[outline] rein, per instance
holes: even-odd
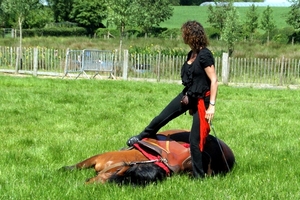
[[[229,173],[231,171],[226,158],[222,148],[220,144],[219,139],[218,139],[214,128],[212,124],[212,122],[210,122],[210,126],[214,133],[217,140],[218,145],[222,154],[224,160],[227,168],[228,170]]]

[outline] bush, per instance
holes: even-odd
[[[274,29],[274,30],[270,32],[269,37],[270,41],[273,41],[282,44],[286,44],[290,43],[295,32],[293,28],[291,27],[284,27],[286,28],[278,29]],[[266,42],[267,38],[267,32],[263,33],[259,39],[264,43]]]
[[[296,31],[291,35],[290,40],[291,42],[293,38],[294,43],[300,43],[300,30],[297,30],[299,31]]]
[[[176,39],[181,36],[181,32],[180,29],[176,28],[172,28],[174,29],[168,29],[162,32],[158,37],[168,39],[174,39],[174,38]]]
[[[274,36],[272,40],[273,41],[278,42],[276,43],[287,44],[289,41],[289,39],[287,35],[283,34],[278,34]]]
[[[205,30],[205,31],[207,35],[210,39],[218,39],[220,38],[220,34],[219,30],[218,30],[215,28],[211,27],[207,27]]]
[[[150,35],[152,37],[159,37],[159,35],[161,35],[164,31],[169,30],[167,28],[163,27],[152,27],[149,33],[147,34]]]
[[[98,29],[97,29],[95,33],[97,37],[102,38],[107,37],[109,34],[109,37],[111,37],[115,38],[120,37],[120,31],[116,29],[100,28]]]
[[[175,56],[185,56],[187,52],[186,51],[185,49],[177,48],[165,48],[157,46],[154,46],[152,43],[151,45],[145,46],[139,46],[133,45],[135,46],[130,46],[129,51],[130,54],[138,54],[149,55],[149,54],[153,55],[157,55],[160,53],[164,55]]]
[[[85,28],[79,27],[75,27],[73,28],[46,28],[42,29],[43,33],[42,31],[43,36],[83,36],[87,35],[87,32]]]
[[[126,37],[131,38],[135,38],[139,36],[140,34],[141,36],[142,30],[140,29],[129,29],[131,30],[127,30],[126,33]]]
[[[272,41],[273,41],[283,44],[288,44],[290,41],[290,39],[294,32],[295,32],[293,28],[291,27],[284,27],[286,28],[279,29],[275,29],[272,33]]]
[[[70,36],[86,36],[87,34],[87,32],[85,28],[81,27],[63,28],[57,27],[49,27],[49,28],[31,29],[23,29],[23,33],[22,31],[23,37],[46,36],[59,36],[63,37]]]
[[[0,33],[1,37],[3,37],[4,39],[5,35],[5,30],[4,29],[0,29]]]

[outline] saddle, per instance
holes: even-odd
[[[138,143],[140,148],[145,149],[149,149],[153,151],[160,156],[162,161],[169,169],[175,173],[179,172],[180,171],[192,171],[192,166],[190,153],[190,149],[188,148],[176,141],[171,139],[169,136],[157,134],[157,139],[147,138],[142,139],[144,140],[138,141]]]

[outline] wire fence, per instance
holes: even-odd
[[[7,73],[26,74],[61,77],[76,78],[82,77],[95,78],[95,72],[101,77],[131,80],[136,79],[142,80],[163,81],[180,81],[180,75],[182,64],[185,62],[186,56],[175,56],[159,54],[154,55],[148,54],[129,54],[126,49],[122,52],[114,51],[54,49],[37,47],[33,48],[25,47],[20,50],[18,47],[6,47],[0,46],[0,72]],[[219,81],[227,84],[242,85],[261,84],[265,85],[282,86],[296,86],[300,85],[300,59],[280,58],[238,58],[230,57],[228,58],[224,57],[215,57],[215,65],[217,74]],[[79,59],[86,58],[86,56],[78,57],[83,52],[90,52],[93,57],[89,57],[84,65],[78,65]],[[91,69],[88,63],[93,64],[93,70],[86,70],[83,74],[84,67]],[[80,52],[75,56],[71,56],[70,52]],[[71,68],[70,62],[77,68]]]

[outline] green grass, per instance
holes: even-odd
[[[170,19],[160,24],[161,27],[174,28],[178,28],[182,26],[182,24],[188,20],[196,20],[202,23],[202,24],[205,28],[212,26],[207,22],[208,18],[208,7],[206,6],[173,6],[174,10],[173,15]],[[283,28],[289,26],[286,22],[286,18],[288,13],[290,9],[289,7],[270,7],[273,11],[272,16],[274,20],[274,22],[277,28]],[[249,8],[250,7],[236,7],[236,9],[239,15],[239,19],[242,23],[245,22],[246,18],[246,13],[248,12]],[[259,15],[259,21],[261,20],[263,11],[267,8],[265,7],[257,7],[257,12]]]
[[[218,137],[225,141],[233,150],[236,156],[237,164],[233,172],[225,177],[219,177],[209,178],[203,181],[191,181],[187,175],[176,175],[156,185],[150,185],[145,188],[124,186],[120,187],[110,184],[85,185],[84,180],[95,175],[93,169],[64,173],[56,171],[62,166],[72,164],[98,153],[119,149],[124,146],[127,139],[131,136],[140,132],[182,88],[182,85],[175,84],[102,80],[77,80],[45,79],[30,77],[14,77],[0,75],[0,110],[1,116],[0,127],[0,199],[186,199],[260,199],[299,199],[300,193],[299,144],[300,140],[299,133],[299,108],[300,98],[298,90],[289,90],[228,87],[223,85],[219,86],[214,125]],[[191,116],[183,115],[168,124],[161,130],[172,129],[189,129],[191,124]]]

